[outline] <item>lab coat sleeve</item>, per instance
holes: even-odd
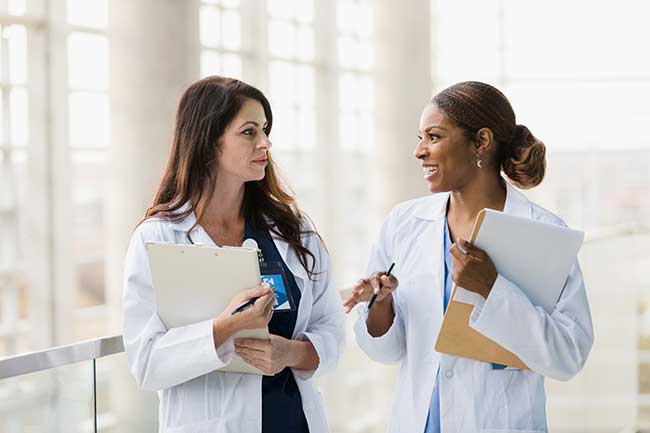
[[[386,333],[378,337],[374,337],[369,334],[366,323],[368,314],[367,303],[359,304],[356,308],[358,315],[354,328],[357,341],[362,350],[373,360],[384,363],[395,363],[400,361],[406,352],[405,333],[405,329],[403,321],[403,315],[400,308],[397,293],[393,292],[393,307],[395,312],[395,316],[392,324]]]
[[[355,308],[358,315],[354,328],[357,342],[364,352],[373,360],[384,363],[395,363],[401,361],[406,351],[406,342],[404,320],[404,310],[401,305],[399,288],[392,293],[395,316],[392,324],[386,333],[378,337],[370,335],[367,328],[368,302],[358,304]],[[366,277],[377,271],[385,271],[393,261],[392,254],[394,250],[394,243],[393,239],[395,235],[394,223],[396,210],[393,210],[383,223],[378,241],[372,248],[368,266],[366,272]]]
[[[544,376],[559,380],[568,380],[577,374],[583,367],[592,346],[594,337],[591,317],[582,274],[577,259],[569,273],[560,300],[550,315],[544,309],[533,305],[527,296],[521,289],[501,275],[498,276],[487,299],[481,304],[475,306],[470,319],[470,326],[516,355],[532,370]]]
[[[311,314],[305,331],[298,334],[295,339],[302,340],[309,340],[318,354],[319,364],[315,370],[302,370],[294,369],[294,374],[303,381],[332,372],[336,369],[340,357],[343,351],[345,342],[345,320],[341,297],[332,280],[331,273],[331,265],[329,256],[319,237],[313,234],[312,243],[316,252],[316,271],[321,273],[314,276],[317,281],[313,282],[314,297]]]
[[[160,390],[180,384],[224,366],[231,361],[234,351],[232,337],[215,350],[213,336],[213,320],[208,320],[168,330],[158,316],[148,256],[144,242],[165,240],[160,227],[162,222],[152,223],[145,222],[137,228],[131,240],[126,257],[125,266],[123,304],[124,310],[123,337],[130,370],[141,388],[147,390]]]

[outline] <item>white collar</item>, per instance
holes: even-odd
[[[416,217],[424,220],[433,221],[445,217],[446,213],[446,209],[450,194],[449,192],[444,192],[427,197],[419,201],[414,212]],[[532,206],[529,200],[516,188],[505,179],[506,189],[506,200],[503,212],[512,215],[532,219]]]
[[[173,230],[179,231],[188,232],[190,228],[196,224],[196,215],[193,209],[187,216],[180,220],[176,221],[168,220]],[[185,212],[192,206],[188,200],[180,208],[175,211],[173,215],[179,215]]]

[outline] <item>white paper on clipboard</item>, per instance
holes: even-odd
[[[243,290],[258,286],[261,282],[257,250],[250,248],[238,248],[179,244],[156,242],[147,242],[146,244],[158,309],[157,313],[168,329],[187,325],[214,318],[226,308],[232,299]],[[217,371],[232,372],[263,375],[262,371],[246,363],[235,354],[230,364]],[[268,327],[259,329],[243,330],[235,334],[234,338],[269,339]]]

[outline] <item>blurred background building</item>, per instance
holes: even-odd
[[[91,0],[0,0],[0,357],[120,333],[123,254],[133,228],[149,204],[167,156],[176,102],[185,86],[204,75],[221,74],[243,79],[265,91],[274,109],[273,155],[303,208],[314,218],[332,253],[338,285],[343,289],[363,275],[370,246],[387,211],[400,201],[427,193],[413,154],[420,111],[435,91],[462,80],[480,80],[496,85],[510,98],[519,120],[548,145],[548,176],[528,196],[588,234],[581,255],[597,338],[585,370],[568,383],[547,381],[549,426],[552,432],[631,432],[650,427],[650,103],[650,4],[641,1],[423,0]],[[0,381],[0,432],[92,432],[90,387],[92,380],[85,363]],[[350,331],[348,346],[337,375],[320,379],[333,433],[385,432],[397,367],[374,364],[358,349]],[[122,354],[98,360],[99,431],[106,432],[157,431],[156,394],[137,391]]]

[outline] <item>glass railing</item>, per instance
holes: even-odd
[[[121,356],[106,357],[124,352],[122,336],[111,336],[14,356],[0,358],[0,431],[7,433],[30,432],[38,433],[43,432],[116,432],[115,421],[111,419],[111,405],[109,393],[105,392],[110,382],[114,380],[113,367]]]

